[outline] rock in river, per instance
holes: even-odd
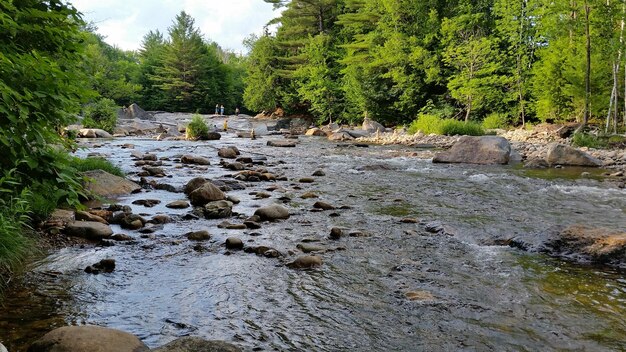
[[[239,250],[243,249],[244,245],[242,240],[238,238],[234,237],[229,237],[228,239],[227,237],[225,244],[226,248],[235,250]]]
[[[94,171],[83,172],[84,176],[86,176],[88,180],[85,186],[88,191],[102,197],[106,197],[129,194],[137,191],[141,189],[139,185],[124,178],[116,176],[101,170],[92,170]]]
[[[483,136],[479,137],[469,136],[462,136],[449,150],[436,154],[433,159],[433,163],[459,163],[482,164],[508,164],[511,153],[511,147],[509,143],[505,138],[496,136]]]
[[[135,336],[125,332],[118,330],[95,326],[69,326],[56,329],[48,333],[34,343],[29,347],[28,352],[138,352],[149,351],[148,347]]]
[[[184,164],[206,165],[210,165],[210,164],[209,160],[205,158],[200,156],[188,155],[183,155],[181,158],[181,162]]]
[[[572,147],[556,143],[549,145],[546,158],[547,163],[552,166],[556,165],[573,166],[580,166],[597,167],[602,165],[601,161],[584,152]]]
[[[222,200],[226,198],[225,194],[216,186],[212,182],[207,182],[189,194],[189,197],[192,205],[197,206],[203,206],[210,202]]]
[[[152,351],[155,352],[241,352],[241,349],[231,344],[222,341],[206,340],[196,337],[182,337]]]
[[[66,226],[65,231],[67,235],[72,236],[80,237],[92,240],[98,240],[110,237],[113,233],[112,229],[107,225],[103,224],[99,222],[83,221],[75,221],[70,223]]]
[[[283,219],[288,219],[290,215],[288,209],[280,205],[276,204],[265,206],[260,208],[255,211],[254,215],[259,216],[261,220],[266,221],[271,221]]]
[[[196,231],[187,233],[185,235],[189,240],[194,241],[203,241],[208,240],[210,239],[210,235],[208,231],[204,230],[200,231]]]
[[[203,210],[204,217],[208,219],[217,219],[230,217],[232,214],[232,209],[233,205],[230,201],[220,200],[218,201],[210,202],[206,204]]]
[[[520,248],[525,250],[543,252],[553,256],[584,262],[588,262],[622,266],[626,264],[626,232],[601,228],[594,228],[583,225],[573,225],[565,228],[553,228],[543,233],[532,235],[518,236],[510,241],[511,246]]]
[[[184,209],[189,207],[190,206],[188,202],[183,200],[177,200],[179,201],[174,201],[166,205],[167,208],[176,209]]]
[[[298,258],[294,261],[286,265],[289,267],[295,269],[306,269],[315,267],[323,265],[322,264],[322,258],[318,256],[304,256]]]

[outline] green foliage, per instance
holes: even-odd
[[[88,128],[97,128],[105,130],[110,133],[112,133],[117,123],[117,111],[119,108],[112,99],[103,98],[86,106],[83,110],[84,118],[82,122],[83,125]]]
[[[191,121],[186,129],[187,138],[196,140],[197,139],[203,139],[207,138],[208,134],[208,127],[206,123],[202,117],[198,114],[194,114]]]
[[[441,127],[440,134],[449,136],[458,135],[481,136],[485,134],[482,126],[478,123],[470,121],[466,122],[453,119],[444,119]]]
[[[30,222],[30,208],[27,200],[30,196],[29,190],[23,190],[19,196],[12,196],[7,199],[0,198],[0,278],[4,278],[6,274],[17,268],[28,254],[32,253],[34,247],[32,239],[26,236],[24,232]],[[8,182],[7,177],[0,179],[0,193],[12,192],[5,187],[13,187]],[[6,282],[0,282],[0,288],[1,290]]]
[[[102,170],[114,175],[125,177],[124,172],[118,167],[114,165],[109,161],[103,158],[99,157],[88,157],[83,159],[76,157],[72,161],[72,166],[79,172],[84,172],[94,170]]]
[[[482,127],[485,129],[502,129],[508,127],[508,118],[505,114],[499,113],[492,113],[487,115],[482,122]]]
[[[410,125],[408,129],[408,134],[414,134],[420,131],[425,134],[441,134],[441,127],[443,123],[443,119],[435,115],[427,114],[420,114],[417,119],[413,121]]]
[[[595,135],[587,133],[578,132],[573,135],[572,140],[572,145],[578,147],[599,148],[603,148],[607,146],[607,142]]]
[[[420,114],[417,119],[410,124],[408,129],[408,133],[413,134],[419,131],[425,134],[452,135],[466,135],[477,136],[484,135],[484,131],[481,125],[475,122],[465,122],[454,119],[443,119],[437,116],[429,114]]]

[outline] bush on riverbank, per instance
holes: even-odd
[[[607,146],[607,143],[601,139],[597,136],[591,134],[579,132],[573,135],[572,140],[572,145],[578,147],[599,148],[603,148]]]
[[[484,129],[480,124],[473,122],[466,122],[453,119],[443,119],[437,116],[428,114],[420,114],[417,119],[411,123],[408,129],[408,134],[414,134],[420,131],[425,134],[452,135],[466,135],[477,136],[484,135]]]
[[[208,138],[208,132],[209,132],[207,124],[205,122],[199,114],[194,114],[191,121],[186,129],[187,139],[204,139]]]
[[[117,111],[118,107],[113,100],[107,98],[103,98],[93,103],[87,105],[83,110],[84,117],[82,123],[82,125],[88,128],[95,128],[102,129],[112,134],[117,122]]]
[[[79,172],[83,172],[100,169],[116,176],[125,177],[124,172],[118,167],[114,165],[109,161],[103,158],[99,157],[90,157],[83,159],[75,157],[72,164]]]

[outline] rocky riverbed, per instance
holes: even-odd
[[[94,324],[131,332],[149,347],[160,346],[179,337],[189,335],[231,343],[245,350],[464,350],[553,350],[570,349],[617,350],[625,348],[626,280],[619,261],[595,261],[594,253],[604,254],[591,240],[607,235],[618,244],[626,226],[624,190],[603,180],[604,169],[574,168],[532,170],[513,165],[432,164],[431,156],[456,142],[456,137],[413,136],[415,145],[383,145],[384,132],[350,142],[340,141],[355,132],[345,129],[336,142],[323,136],[293,136],[300,126],[277,126],[276,122],[230,117],[219,141],[183,141],[178,126],[185,116],[158,118],[150,130],[115,139],[88,139],[78,154],[105,157],[121,167],[135,185],[118,180],[98,191],[112,200],[93,204],[90,212],[61,214],[43,228],[52,236],[88,236],[89,242],[56,250],[32,266],[3,302],[6,308],[0,314],[0,339],[12,351],[20,351],[51,329],[69,324]],[[206,117],[219,131],[226,117]],[[571,245],[557,242],[560,233]]]

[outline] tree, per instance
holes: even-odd
[[[206,61],[206,49],[201,35],[198,29],[194,27],[194,19],[183,11],[175,19],[173,25],[169,28],[170,42],[164,48],[162,59],[162,66],[157,67],[154,80],[167,97],[167,108],[176,111],[194,111],[194,101],[204,100],[201,88],[201,78],[203,65]]]
[[[448,83],[448,87],[452,96],[464,105],[465,113],[465,122],[469,121],[471,111],[482,108],[490,100],[495,100],[492,95],[500,95],[499,87],[503,78],[498,73],[501,67],[497,58],[498,54],[495,48],[494,41],[485,34],[481,23],[484,19],[484,14],[464,14],[451,19],[445,19],[442,24],[442,34],[446,45],[443,55],[444,62],[452,68],[453,72]]]
[[[247,108],[252,110],[261,111],[265,110],[270,111],[276,108],[279,103],[279,96],[278,92],[279,78],[275,68],[277,48],[276,38],[271,36],[263,36],[259,38],[251,36],[245,42],[250,51],[246,64],[247,75],[244,79],[245,85],[245,89],[243,95],[243,100]]]
[[[138,81],[142,88],[141,93],[141,97],[138,104],[148,110],[154,110],[163,109],[165,102],[165,94],[157,85],[155,81],[157,71],[162,67],[162,59],[166,44],[162,34],[158,30],[151,31],[144,36],[139,54],[140,70]]]
[[[5,0],[0,3],[0,75],[0,152],[0,168],[4,176],[9,173],[20,178],[23,187],[46,180],[74,195],[79,184],[68,171],[70,165],[53,144],[60,144],[64,142],[57,130],[72,122],[85,92],[82,82],[86,82],[79,65],[82,56],[84,39],[81,28],[85,25],[76,9],[59,1],[19,0]]]

